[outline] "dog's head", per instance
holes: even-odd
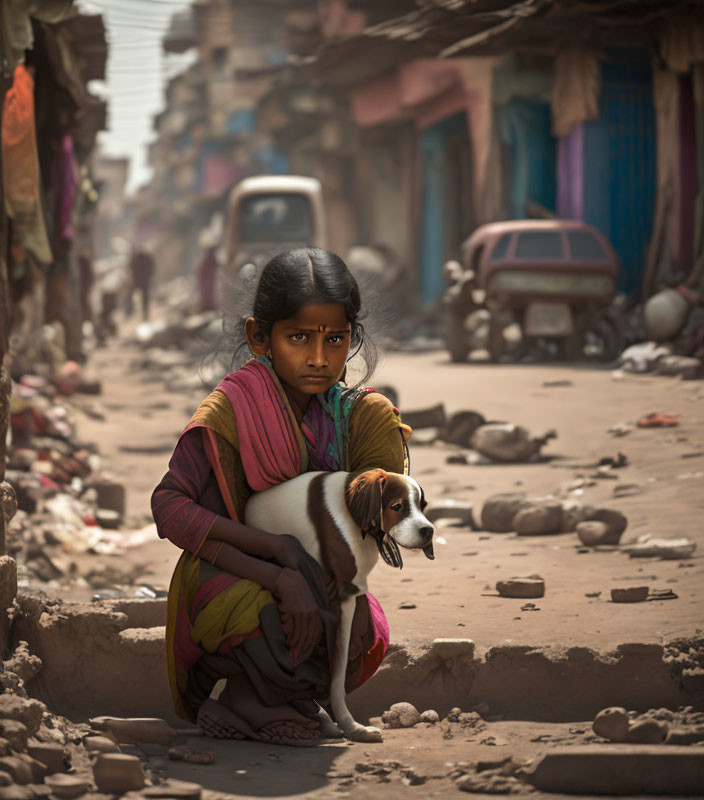
[[[422,489],[416,481],[409,476],[388,472],[382,469],[374,469],[350,476],[346,485],[346,501],[352,517],[359,526],[364,537],[368,534],[375,537],[382,558],[391,565],[401,567],[403,562],[397,545],[410,549],[422,549],[427,558],[434,559],[432,540],[434,527],[423,513],[426,504]]]

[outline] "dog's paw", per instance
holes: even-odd
[[[355,727],[350,730],[345,732],[346,737],[353,741],[370,743],[383,741],[382,731],[376,727],[357,724]]]

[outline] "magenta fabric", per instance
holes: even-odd
[[[250,361],[235,372],[227,375],[216,388],[227,396],[231,403],[235,414],[240,454],[249,486],[255,491],[263,491],[298,475],[302,472],[301,452],[289,414],[267,367],[256,361]]]
[[[557,209],[558,217],[566,219],[583,220],[584,209],[583,186],[583,169],[584,165],[583,150],[583,124],[579,124],[567,135],[559,138],[558,143],[557,176]]]

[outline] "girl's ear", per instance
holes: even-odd
[[[269,352],[269,337],[263,334],[253,317],[248,317],[245,322],[245,335],[249,348],[254,355],[263,356]]]

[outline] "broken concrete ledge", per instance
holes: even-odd
[[[701,796],[704,785],[704,749],[675,746],[613,744],[590,744],[557,748],[546,753],[534,769],[523,775],[524,779],[540,791],[552,793],[611,795],[650,795]]]
[[[704,711],[704,639],[676,641],[668,645],[627,643],[607,653],[583,647],[498,646],[490,649],[483,658],[476,657],[473,641],[466,639],[439,639],[427,644],[391,644],[386,659],[376,675],[350,697],[350,708],[360,718],[375,716],[395,702],[408,701],[422,709],[433,708],[442,715],[454,705],[467,710],[480,703],[488,703],[492,714],[513,718],[559,721],[591,719],[601,708],[617,705],[640,711],[655,707],[675,708],[688,705]],[[59,604],[47,606],[35,597],[20,596],[12,630],[12,641],[27,640],[31,652],[42,658],[43,668],[27,688],[30,694],[44,701],[52,711],[80,721],[96,714],[123,716],[156,716],[174,721],[166,669],[164,629],[165,606],[163,600],[115,601],[97,604]]]

